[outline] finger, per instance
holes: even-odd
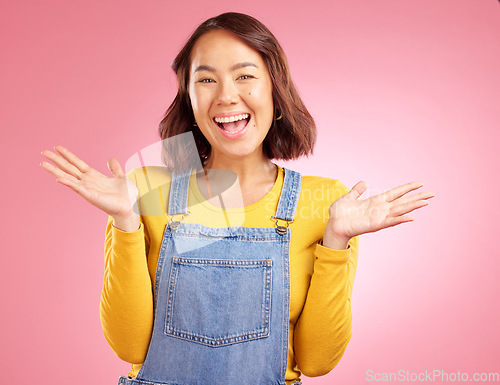
[[[61,177],[57,179],[58,184],[59,183],[67,186],[74,190],[75,192],[79,192],[80,188],[77,181],[72,180],[66,177]]]
[[[424,185],[420,182],[411,182],[394,188],[382,194],[386,200],[387,202],[391,202],[397,199],[411,191],[415,190],[423,186]]]
[[[419,208],[424,207],[428,205],[428,202],[425,200],[419,200],[419,201],[407,203],[406,204],[398,205],[392,208],[391,208],[390,212],[392,216],[400,216],[406,214]]]
[[[360,181],[355,185],[353,187],[346,196],[347,195],[352,198],[355,199],[357,199],[366,191],[367,187],[366,183],[364,181]]]
[[[70,163],[65,159],[58,155],[48,150],[42,150],[41,154],[58,166],[60,169],[64,171],[68,174],[73,176],[78,179],[80,179],[81,173],[74,165]]]
[[[70,163],[74,165],[79,171],[83,173],[87,172],[90,168],[85,162],[72,153],[67,149],[60,145],[56,145],[58,146],[54,146],[55,150],[64,158]]]
[[[69,180],[78,181],[76,180],[78,179],[73,176],[66,173],[57,167],[52,164],[48,162],[42,161],[39,165],[58,179],[63,177],[69,179]]]
[[[422,193],[413,194],[408,196],[403,196],[391,202],[394,204],[398,204],[396,205],[404,204],[420,200],[426,200],[431,198],[435,196],[434,193],[430,192],[420,192]]]
[[[91,195],[87,189],[77,180],[72,180],[68,178],[64,177],[60,178],[59,177],[56,181],[70,188],[81,196],[88,201],[90,201]]]
[[[107,161],[108,168],[113,175],[117,177],[124,177],[125,175],[118,160],[116,158],[112,158]]]
[[[414,217],[407,215],[403,216],[400,216],[387,219],[384,223],[383,229],[384,228],[392,227],[403,223],[406,223],[414,221]]]

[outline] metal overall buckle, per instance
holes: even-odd
[[[283,235],[286,234],[288,228],[290,223],[294,222],[292,221],[290,221],[284,220],[280,218],[276,218],[275,216],[271,216],[271,219],[275,221],[276,225],[276,231],[279,235]],[[278,220],[284,221],[286,222],[286,226],[279,225]]]
[[[187,213],[183,214],[175,214],[171,216],[169,221],[168,224],[169,228],[172,230],[177,230],[180,226],[181,223],[186,216],[190,214],[189,210]],[[178,220],[174,221],[173,219],[175,215],[182,215],[182,217]]]

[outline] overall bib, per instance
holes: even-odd
[[[136,378],[120,377],[119,384],[128,385],[146,384],[189,385],[285,385],[285,374],[287,366],[290,293],[289,255],[291,234],[287,224],[293,221],[300,193],[302,179],[300,173],[285,169],[284,181],[275,217],[276,227],[238,227],[212,228],[199,224],[170,220],[165,228],[157,266],[154,293],[155,316],[152,336],[146,358]],[[188,190],[191,170],[172,176],[168,213],[171,219],[175,215],[183,217],[188,214],[187,206]],[[270,218],[261,218],[264,224]]]

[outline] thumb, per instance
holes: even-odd
[[[366,183],[363,181],[361,181],[356,184],[355,184],[351,190],[348,194],[354,199],[357,199],[366,191],[367,187]]]
[[[115,158],[112,158],[107,161],[108,168],[115,177],[121,177],[125,176],[125,175],[120,165],[119,161]]]

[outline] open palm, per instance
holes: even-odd
[[[356,184],[349,192],[337,200],[331,205],[329,210],[330,218],[326,229],[330,234],[343,239],[349,239],[355,236],[376,231],[403,223],[413,221],[413,217],[406,215],[412,211],[425,206],[428,204],[427,200],[435,195],[431,192],[423,192],[411,195],[406,194],[421,187],[422,183],[416,182],[408,183],[363,200],[357,199],[363,194],[366,189],[366,183],[362,181]]]
[[[106,176],[91,167],[68,150],[62,146],[55,146],[56,153],[46,150],[42,151],[42,155],[54,163],[54,164],[45,161],[40,164],[43,168],[56,177],[58,182],[69,187],[80,195],[90,203],[113,217],[120,217],[125,218],[133,214],[133,206],[136,200],[138,193],[137,187],[126,177],[118,161],[114,157],[108,161],[108,166],[114,177]]]

